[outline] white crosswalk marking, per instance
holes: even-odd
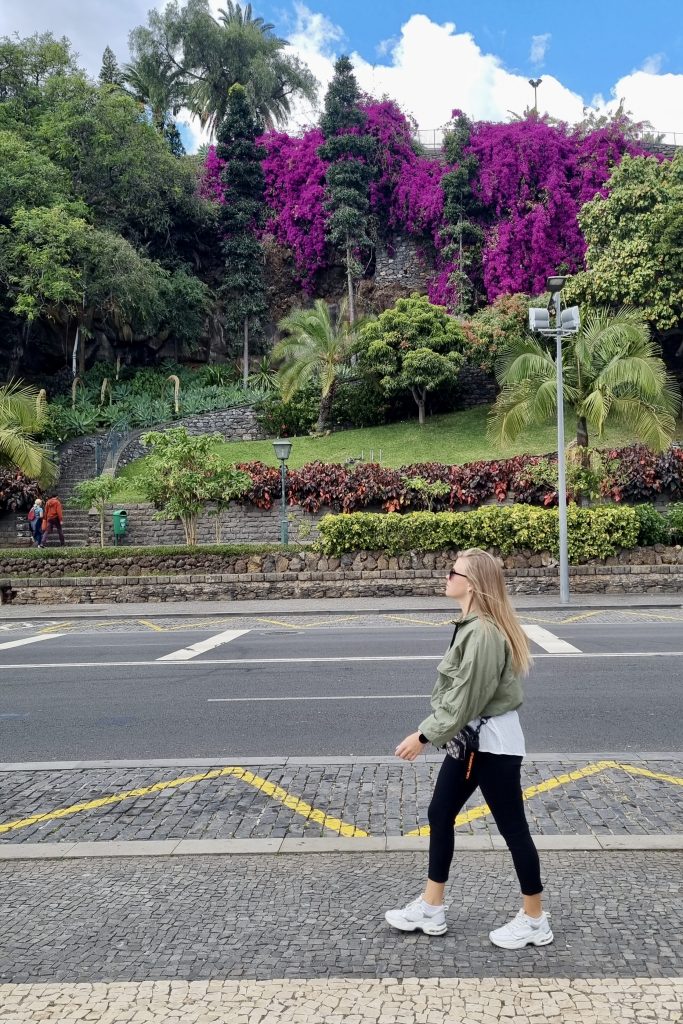
[[[183,662],[188,661],[205,652],[227,643],[249,632],[249,630],[227,630],[187,647],[160,657],[157,661],[162,661]]]
[[[65,635],[60,633],[53,633],[48,635],[43,634],[21,639],[0,643],[0,650],[3,650],[31,644],[46,640],[50,640]]]
[[[581,653],[580,649],[563,640],[548,630],[538,625],[532,624],[524,624],[523,628],[529,639],[549,653],[558,654],[564,653],[569,654]]]

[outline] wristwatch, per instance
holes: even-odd
[[[423,733],[419,732],[418,735],[419,740],[421,744],[426,744],[430,742],[429,740]]]

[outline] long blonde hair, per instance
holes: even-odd
[[[529,647],[529,642],[507,593],[503,571],[500,561],[484,550],[477,548],[460,551],[458,557],[467,561],[467,577],[473,592],[473,604],[482,618],[495,624],[507,640],[511,651],[513,668],[518,675],[526,675],[531,667],[532,660]]]

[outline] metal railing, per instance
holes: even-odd
[[[95,467],[96,475],[114,471],[119,454],[129,441],[136,436],[136,431],[130,431],[124,428],[112,429],[103,437],[97,440],[95,448]]]
[[[413,137],[425,150],[438,151],[442,148],[446,131],[446,126],[432,129],[414,129]],[[637,138],[664,145],[683,146],[683,131],[660,131],[656,129],[645,129],[638,134]]]

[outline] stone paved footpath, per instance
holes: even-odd
[[[682,1021],[683,910],[680,853],[545,853],[542,859],[547,901],[556,938],[551,946],[506,952],[490,945],[487,932],[517,910],[518,897],[510,860],[506,853],[459,853],[448,888],[449,932],[440,938],[394,932],[383,921],[383,910],[419,892],[426,864],[424,856],[411,853],[258,857],[16,862],[4,864],[0,882],[0,1019],[3,1024],[127,1024],[218,1021],[227,1024],[487,1024],[579,1021],[583,1024]]]
[[[298,764],[296,759],[270,764],[249,764],[243,773],[221,774],[221,765],[191,765],[0,771],[0,847],[21,843],[120,840],[151,840],[260,839],[331,836],[341,834],[379,836],[408,835],[426,829],[428,804],[442,757],[407,764],[382,758],[334,763],[334,758]],[[626,755],[617,761],[533,758],[524,761],[522,783],[527,795],[526,809],[532,831],[539,835],[658,835],[683,830],[683,759],[653,760]],[[458,835],[498,834],[477,790],[458,819]]]

